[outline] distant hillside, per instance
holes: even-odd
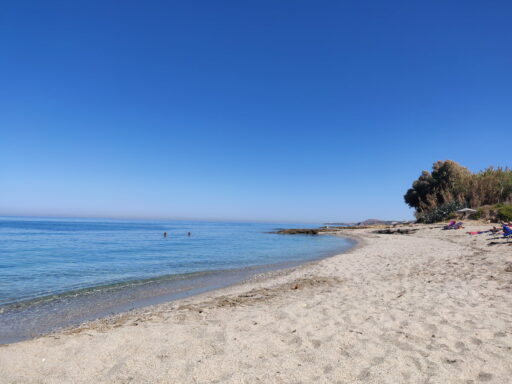
[[[368,219],[364,221],[356,224],[358,226],[362,226],[381,225],[389,225],[399,222],[397,221],[390,221],[375,219]]]
[[[361,222],[349,223],[327,223],[324,225],[331,226],[339,226],[343,227],[345,226],[349,227],[360,226],[384,225],[390,225],[401,222],[399,221],[394,221],[375,219],[368,219],[366,220]]]

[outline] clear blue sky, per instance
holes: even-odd
[[[368,218],[407,219],[413,216],[402,196],[422,169],[429,169],[435,160],[453,159],[475,171],[491,165],[512,165],[512,3],[508,1],[133,1],[8,1],[2,1],[0,18],[0,214],[312,221],[348,221]]]

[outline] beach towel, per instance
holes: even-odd
[[[475,232],[467,232],[468,234],[473,235],[479,235],[479,234],[491,232],[492,231],[479,231]]]

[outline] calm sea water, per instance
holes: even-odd
[[[20,339],[55,328],[120,310],[155,302],[149,299],[156,297],[171,299],[182,296],[184,291],[192,294],[235,282],[273,266],[282,267],[339,253],[353,245],[349,240],[331,236],[287,236],[268,233],[278,228],[304,227],[308,225],[285,224],[172,221],[135,221],[111,220],[24,218],[0,218],[0,341]],[[117,303],[117,307],[110,305],[105,308],[105,302]],[[41,329],[41,322],[51,324]],[[163,237],[164,230],[169,236]],[[61,318],[70,318],[67,322]]]

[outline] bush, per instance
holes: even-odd
[[[512,221],[512,205],[503,205],[501,204],[496,206],[497,214],[498,219],[501,220],[509,222]]]
[[[446,203],[436,208],[422,214],[418,215],[417,221],[423,223],[429,224],[446,220],[459,209],[463,208],[463,206],[460,202],[454,201],[452,202]]]
[[[475,173],[455,162],[450,160],[434,162],[431,172],[423,171],[418,179],[414,181],[411,187],[404,196],[404,200],[410,207],[415,208],[417,217],[439,209],[446,204],[456,200],[462,203],[467,207],[473,208],[498,205],[502,206],[509,205],[512,201],[512,168],[490,167],[479,172]],[[504,208],[504,217],[510,217],[508,208]]]
[[[468,218],[472,220],[477,220],[481,219],[484,215],[484,213],[483,209],[479,208],[476,212],[470,215],[469,216]]]

